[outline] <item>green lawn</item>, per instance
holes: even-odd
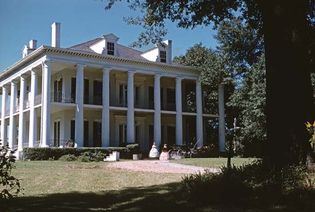
[[[227,165],[227,159],[225,158],[186,158],[184,159],[178,160],[174,160],[171,162],[182,164],[198,166],[208,168],[210,167],[215,168],[220,168]],[[236,166],[240,166],[243,165],[248,164],[258,159],[250,158],[232,158],[232,164]]]
[[[108,163],[100,162],[90,162],[92,163],[76,162],[50,161],[16,161],[16,167],[13,171],[14,176],[19,178],[24,189],[24,196],[36,196],[56,193],[79,192],[95,192],[113,190],[119,190],[130,187],[136,187],[158,185],[175,182],[179,182],[185,174],[168,174],[141,172],[135,172],[123,170],[111,169],[107,167]],[[206,167],[221,167],[226,164],[226,158],[186,158],[188,159],[174,160],[172,162],[176,163]],[[231,161],[237,166],[248,163],[255,159],[251,159],[235,158]]]
[[[100,162],[90,162],[92,163],[76,162],[50,161],[18,161],[13,172],[14,176],[20,179],[24,190],[24,196],[36,196],[56,193],[79,192],[95,192],[113,190],[119,190],[130,187],[136,187],[157,185],[180,181],[183,174],[162,174],[127,171],[107,168],[108,163]]]
[[[107,167],[108,163],[98,162],[91,163],[75,162],[49,161],[17,161],[13,174],[21,180],[21,184],[24,189],[22,194],[6,205],[0,204],[0,211],[72,211],[170,211],[264,211],[271,208],[267,205],[230,205],[226,204],[196,205],[182,198],[181,194],[178,190],[183,174],[171,174],[134,172],[125,170],[111,169]],[[226,158],[219,158],[197,159],[193,158],[174,161],[173,162],[206,167],[220,167],[226,163]],[[232,161],[234,165],[239,165],[253,161],[253,159],[248,159],[234,158]],[[287,202],[283,202],[284,207],[274,211],[287,211]],[[309,196],[311,203],[315,195]],[[299,209],[294,206],[292,211]],[[276,208],[279,206],[270,206]]]

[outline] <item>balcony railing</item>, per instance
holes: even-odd
[[[51,95],[51,102],[67,103],[75,103],[74,99],[70,97],[66,97],[66,95],[61,92],[53,92]]]
[[[41,94],[37,95],[36,94],[34,104],[35,106],[41,103]]]

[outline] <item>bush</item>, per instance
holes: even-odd
[[[258,161],[251,164],[239,167],[233,167],[229,169],[225,167],[221,168],[221,173],[217,174],[207,172],[203,174],[197,174],[184,177],[180,184],[179,192],[183,197],[189,201],[199,204],[209,204],[213,203],[218,204],[246,205],[251,204],[260,204],[264,207],[269,205],[270,206],[281,203],[283,199],[288,198],[287,202],[295,204],[295,198],[302,199],[300,196],[304,194],[307,199],[309,197],[305,192],[306,169],[300,166],[286,167],[279,171],[274,170],[269,167],[265,166],[262,162]]]
[[[86,152],[93,154],[94,154],[93,159],[94,161],[98,161],[102,160],[99,158],[104,158],[104,156],[109,154],[114,151],[116,151],[120,152],[120,157],[124,159],[128,159],[132,158],[132,155],[130,151],[127,147],[117,147],[99,148],[101,147],[93,148],[63,148],[51,147],[49,148],[24,148],[23,151],[23,156],[25,160],[47,160],[51,159],[58,160],[61,156],[66,155],[73,155],[77,157],[81,155]]]
[[[77,161],[84,162],[96,162],[103,161],[103,160],[105,156],[105,154],[101,152],[83,152],[77,159],[79,160]]]
[[[68,155],[64,155],[59,158],[59,160],[64,161],[73,161],[77,160],[77,157],[75,155],[67,154]]]
[[[92,161],[90,157],[90,153],[89,152],[85,152],[76,159],[80,162],[91,162]]]
[[[15,178],[11,173],[12,168],[14,168],[15,158],[15,156],[13,155],[15,151],[10,150],[7,146],[0,146],[0,186],[1,184],[0,191],[0,200],[3,199],[10,199],[15,196],[20,192],[20,184],[19,179]]]
[[[131,144],[127,144],[126,147],[128,151],[132,154],[136,154],[140,153],[140,148],[139,144],[135,143],[129,143]]]
[[[216,157],[220,156],[219,155],[219,153],[214,145],[209,145],[211,146],[205,145],[200,148],[194,148],[193,146],[183,145],[174,145],[169,149],[171,149],[170,153],[172,158],[179,158],[183,157],[190,158],[192,157],[197,158]]]

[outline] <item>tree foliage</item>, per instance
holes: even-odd
[[[271,165],[280,169],[284,166],[291,164],[305,163],[308,143],[306,139],[306,132],[303,126],[305,121],[314,116],[314,103],[310,77],[310,70],[314,69],[315,47],[315,0],[301,0],[285,1],[281,0],[269,1],[254,0],[208,1],[176,1],[127,0],[128,5],[135,10],[139,9],[143,15],[139,17],[129,19],[144,27],[145,33],[140,34],[140,41],[144,44],[161,41],[159,30],[165,33],[165,21],[170,20],[177,23],[178,27],[187,28],[193,28],[199,25],[207,26],[211,24],[216,28],[224,21],[235,20],[250,26],[254,30],[253,37],[258,39],[263,38],[265,60],[266,66],[266,95],[267,135],[268,147],[265,153],[265,161]],[[251,45],[245,46],[244,51],[234,51],[235,54],[228,54],[229,62],[235,57],[246,61],[238,61],[240,70],[233,70],[237,73],[245,73],[247,63],[254,64],[259,54],[255,56],[255,47],[250,52]],[[110,9],[117,0],[109,0],[106,9]],[[291,123],[286,127],[283,122]],[[241,45],[243,43],[233,42]],[[229,39],[233,40],[233,35]]]
[[[261,59],[250,67],[248,73],[244,79],[241,85],[235,91],[227,104],[234,107],[238,108],[239,113],[238,118],[241,129],[238,134],[238,139],[243,147],[240,152],[247,156],[262,156],[262,150],[267,138],[266,131],[266,117],[265,113],[266,99],[266,78],[265,73],[264,59],[262,55]]]
[[[218,98],[217,99],[218,94],[217,89],[218,91],[218,85],[224,81],[225,79],[229,78],[229,74],[224,70],[223,59],[218,53],[210,49],[205,47],[201,43],[195,45],[189,49],[187,51],[185,55],[176,57],[174,59],[174,63],[200,68],[201,72],[201,80],[203,87],[204,98],[206,99],[204,107],[207,113],[213,114],[217,114],[218,112],[217,104]]]
[[[0,196],[0,200],[3,199],[9,199],[13,197],[19,193],[20,191],[20,181],[16,178],[13,176],[11,172],[14,167],[15,160],[15,156],[13,155],[14,151],[12,151],[7,147],[9,146],[0,146]]]

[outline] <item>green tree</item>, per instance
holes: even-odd
[[[140,35],[140,41],[158,41],[159,33],[163,31],[167,19],[178,23],[179,27],[187,28],[199,25],[209,25],[213,22],[215,27],[223,21],[237,17],[253,26],[264,39],[266,71],[266,93],[267,135],[268,147],[265,153],[265,161],[276,168],[280,168],[289,164],[295,164],[306,161],[306,154],[310,147],[307,141],[307,135],[304,126],[304,122],[314,116],[313,92],[311,87],[310,72],[314,54],[313,39],[314,29],[315,5],[313,0],[294,0],[290,1],[278,0],[271,1],[247,0],[215,1],[171,1],[167,0],[161,1],[127,0],[132,9],[140,9],[144,15],[135,19],[134,23],[139,24],[145,27],[145,32]],[[110,9],[117,0],[109,0],[106,8]]]
[[[9,199],[13,197],[19,193],[20,191],[20,184],[19,180],[12,175],[11,171],[14,166],[15,160],[14,151],[12,151],[7,147],[9,146],[0,146],[0,201],[4,199]]]
[[[218,113],[217,101],[218,103],[218,85],[226,79],[229,79],[229,73],[224,69],[224,65],[223,58],[219,54],[219,53],[205,47],[201,43],[195,45],[187,50],[186,54],[182,56],[175,57],[173,62],[180,64],[199,68],[201,71],[201,80],[203,88],[204,98],[206,99],[204,107],[207,113],[214,114]]]
[[[264,61],[264,57],[261,57],[260,61],[254,64],[250,67],[246,76],[242,82],[242,84],[238,87],[230,98],[230,101],[226,103],[231,106],[237,107],[239,112],[238,116],[239,124],[242,127],[238,134],[238,139],[243,147],[242,152],[245,156],[262,156],[263,152],[262,153],[263,147],[266,142],[267,135],[266,134],[266,117],[265,113],[266,99],[266,81]]]

